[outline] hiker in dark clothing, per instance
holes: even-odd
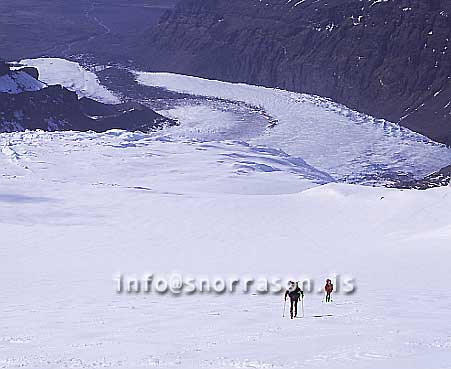
[[[291,320],[292,318],[297,316],[297,305],[302,295],[302,299],[304,295],[304,294],[302,290],[299,287],[297,282],[295,282],[290,281],[289,286],[285,294],[285,300],[286,302],[288,296],[290,297],[290,301],[291,303],[290,308],[290,312]]]
[[[326,302],[330,302],[331,300],[331,294],[333,290],[333,284],[332,284],[330,279],[327,279],[326,282],[326,284],[324,288],[326,293],[326,297],[325,300]]]

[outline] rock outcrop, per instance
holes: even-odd
[[[429,175],[424,178],[419,180],[400,183],[398,183],[390,187],[405,189],[411,189],[426,190],[430,188],[445,186],[449,186],[451,182],[451,165]]]
[[[38,77],[38,72],[33,68],[24,68],[11,71],[9,65],[2,63],[0,69],[3,73],[0,77],[0,132],[8,132],[40,129],[49,131],[68,130],[86,131],[90,130],[100,132],[112,129],[121,129],[133,131],[138,130],[146,132],[163,126],[177,124],[172,120],[162,116],[151,109],[142,105],[129,103],[113,105],[103,104],[87,98],[79,99],[76,93],[68,90],[60,85],[47,86],[33,77]]]

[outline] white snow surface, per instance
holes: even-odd
[[[174,139],[162,133],[150,135],[112,130],[103,134],[68,132],[34,132],[0,134],[0,257],[2,261],[0,299],[0,368],[94,368],[285,368],[446,369],[451,362],[449,267],[451,232],[451,186],[421,192],[328,183],[328,176],[274,149],[231,140],[211,143],[188,139]],[[151,294],[116,294],[113,276],[120,272],[140,276],[147,272],[218,276],[311,276],[320,286],[333,272],[355,276],[358,288],[354,295],[335,294],[331,304],[323,304],[321,294],[305,294],[305,319],[282,318],[283,296],[250,294],[171,296]]]
[[[49,85],[60,84],[70,90],[76,92],[81,97],[88,97],[104,103],[113,104],[120,103],[120,99],[100,83],[95,73],[91,72],[84,68],[78,63],[58,58],[39,58],[35,59],[26,59],[19,61],[20,64],[37,68],[39,72],[39,79]]]
[[[45,84],[35,79],[27,73],[23,71],[13,71],[0,77],[0,92],[11,94],[16,94],[21,93],[27,91],[37,91],[45,87]]]
[[[140,83],[261,106],[280,122],[274,128],[242,127],[231,113],[212,105],[182,105],[168,111],[183,124],[151,134],[113,130],[100,134],[89,132],[22,132],[0,134],[0,281],[0,368],[58,369],[63,368],[226,368],[449,369],[451,361],[451,297],[448,284],[451,231],[451,186],[423,191],[408,191],[335,183],[332,177],[368,175],[380,167],[423,174],[450,163],[450,150],[393,124],[369,118],[321,98],[277,90],[164,74],[138,74]],[[306,294],[304,319],[282,318],[283,295],[259,294],[192,295],[116,294],[113,277],[120,273],[140,277],[148,273],[164,274],[173,272],[200,277],[312,277],[319,288],[333,273],[355,277],[358,290],[352,295],[334,294],[332,304],[324,304],[320,293]],[[55,62],[58,67],[52,83],[65,82],[98,98],[105,92],[95,82],[84,84],[86,73],[65,62],[42,60],[41,73]]]
[[[417,178],[422,177],[451,163],[451,149],[432,141],[428,138],[392,123],[367,116],[320,97],[251,85],[230,83],[188,76],[166,73],[135,72],[138,82],[145,85],[160,87],[175,91],[242,102],[262,108],[271,116],[277,119],[278,123],[274,128],[264,130],[260,127],[254,127],[255,135],[246,140],[253,145],[264,145],[280,149],[293,156],[300,157],[313,166],[328,173],[338,180],[357,182],[371,174],[392,173],[410,173]],[[186,131],[186,124],[173,129],[175,135],[185,137],[199,137],[199,131],[216,131],[217,120],[199,119],[200,124],[193,131]],[[175,117],[179,114],[183,120],[186,113],[171,111]]]

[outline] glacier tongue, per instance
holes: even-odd
[[[261,135],[261,129],[256,127],[254,137],[248,140],[252,144],[280,148],[290,155],[301,157],[311,165],[328,173],[338,180],[355,183],[378,184],[399,179],[419,178],[451,163],[451,149],[416,133],[392,123],[366,116],[323,98],[280,90],[243,84],[237,84],[166,73],[135,72],[137,81],[142,84],[190,94],[244,102],[251,105],[261,107],[279,122]],[[208,119],[203,119],[205,127],[198,128],[208,129]],[[213,121],[210,126],[216,127]]]

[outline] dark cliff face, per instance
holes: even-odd
[[[14,94],[0,93],[0,132],[8,132],[19,131],[27,129],[38,129],[49,130],[70,129],[70,126],[77,126],[86,127],[88,122],[88,118],[82,115],[78,106],[78,100],[77,95],[59,86],[51,86],[38,91],[30,91]]]
[[[0,132],[9,132],[40,129],[48,131],[73,130],[102,132],[111,129],[121,129],[133,131],[138,130],[145,132],[167,125],[176,124],[173,120],[164,117],[150,109],[138,104],[129,107],[129,104],[107,105],[85,98],[79,100],[76,93],[70,91],[58,85],[55,85],[36,91],[13,94],[0,93]]]
[[[9,67],[7,63],[1,59],[0,60],[0,76],[6,75],[10,71]]]
[[[447,0],[280,0],[180,0],[175,10],[167,13],[161,20],[156,31],[147,35],[139,46],[141,64],[148,68],[232,81],[238,81],[276,87],[329,97],[354,109],[396,122],[428,136],[435,140],[451,145],[451,55],[449,48],[451,35],[451,2]]]

